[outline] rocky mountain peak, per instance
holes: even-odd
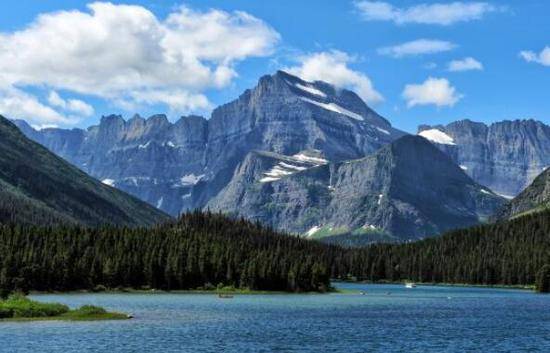
[[[513,197],[523,190],[526,186],[550,164],[550,127],[539,121],[530,120],[509,120],[493,123],[489,125],[464,119],[447,125],[431,126],[423,125],[419,127],[419,134],[431,140],[436,146],[447,154],[470,176],[476,181],[509,198]]]

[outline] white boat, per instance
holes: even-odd
[[[411,282],[407,282],[406,284],[405,282],[405,287],[408,288],[416,288],[416,284]]]

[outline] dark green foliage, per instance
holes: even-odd
[[[29,140],[8,120],[0,115],[0,223],[7,223],[45,225],[62,224],[81,224],[88,225],[113,224],[129,226],[140,225],[145,226],[168,220],[169,217],[153,207],[127,194],[102,184],[38,144]]]
[[[530,215],[511,221],[454,231],[440,237],[407,244],[380,244],[358,249],[346,249],[276,233],[259,225],[242,220],[232,220],[218,214],[196,212],[182,216],[177,222],[151,228],[88,228],[75,226],[47,227],[28,227],[5,225],[0,227],[0,287],[4,290],[103,290],[107,288],[154,288],[170,290],[181,289],[236,287],[242,289],[292,291],[323,291],[329,289],[329,278],[352,278],[374,281],[404,281],[498,285],[535,285],[538,271],[542,290],[547,287],[549,273],[546,266],[550,261],[550,211]]]
[[[321,291],[329,289],[329,275],[326,265],[330,256],[330,248],[317,243],[289,236],[282,236],[270,230],[246,221],[234,221],[220,215],[196,212],[181,217],[177,222],[151,228],[117,228],[113,227],[93,228],[64,226],[52,228],[27,227],[6,225],[0,227],[0,274],[4,274],[1,287],[10,290],[73,290],[82,289],[99,290],[104,287],[176,289],[188,289],[206,287],[210,284],[262,290],[299,291]]]
[[[550,212],[543,212],[522,217],[515,220],[454,231],[443,236],[406,244],[380,244],[348,252],[345,263],[346,271],[357,278],[374,281],[383,280],[397,281],[410,280],[420,282],[459,283],[494,285],[534,285],[536,274],[550,259]]]
[[[546,264],[537,272],[535,287],[537,291],[542,293],[546,293],[550,292],[550,265]]]

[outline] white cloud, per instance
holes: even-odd
[[[406,56],[410,56],[428,54],[433,54],[453,50],[457,45],[447,41],[426,39],[419,39],[412,41],[406,42],[398,45],[386,47],[378,49],[378,53],[382,55],[386,55],[398,58]]]
[[[541,52],[537,54],[536,52],[530,51],[522,51],[521,50],[520,55],[525,61],[538,63],[544,66],[550,66],[550,47],[546,46]]]
[[[455,87],[451,86],[450,82],[444,78],[434,78],[430,77],[421,84],[407,84],[401,96],[407,101],[407,107],[413,107],[419,105],[435,105],[439,107],[446,106],[452,106],[463,97],[461,94],[457,93]]]
[[[142,90],[129,93],[132,100],[140,104],[154,104],[159,102],[167,105],[173,112],[190,111],[195,111],[199,109],[205,109],[210,107],[210,104],[206,96],[202,94],[192,94],[184,90],[156,90],[144,91]]]
[[[354,4],[359,11],[362,18],[367,21],[391,21],[397,24],[407,24],[411,23],[424,24],[449,25],[459,22],[466,22],[474,20],[479,20],[487,13],[501,10],[502,9],[485,2],[466,2],[438,3],[428,4],[424,3],[405,8],[398,8],[387,2],[375,1],[358,1]]]
[[[74,118],[69,118],[58,112],[54,109],[40,102],[36,97],[16,88],[10,87],[6,88],[0,88],[0,114],[12,119],[25,119],[32,123],[40,125],[53,123],[58,124],[70,124],[75,122]]]
[[[88,104],[83,101],[75,99],[64,100],[64,99],[60,97],[58,93],[54,91],[50,91],[48,98],[48,101],[50,105],[84,116],[90,116],[94,114],[94,110],[92,106]]]
[[[483,70],[483,66],[482,63],[471,57],[469,57],[459,60],[454,60],[448,63],[448,70],[451,71],[456,72],[474,70]]]
[[[321,80],[333,84],[338,87],[351,89],[357,93],[362,99],[371,104],[383,101],[382,95],[376,91],[370,78],[361,72],[351,69],[348,65],[354,61],[354,58],[344,52],[333,50],[334,51],[312,53],[298,58],[299,64],[298,66],[287,68],[285,70],[308,81]]]
[[[249,57],[270,55],[280,38],[279,34],[264,22],[244,12],[228,12],[212,9],[203,12],[181,7],[168,15],[166,19],[160,19],[144,7],[131,5],[118,5],[106,2],[95,2],[87,5],[89,12],[74,11],[64,11],[42,14],[32,23],[20,31],[0,34],[0,81],[15,87],[35,86],[97,96],[113,102],[129,101],[136,97],[148,104],[165,103],[175,110],[201,106],[205,104],[182,104],[182,99],[165,98],[183,92],[188,97],[199,97],[205,89],[225,87],[237,75],[234,64]],[[72,109],[84,108],[82,104],[73,101]]]

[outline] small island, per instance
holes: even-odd
[[[131,319],[130,315],[114,312],[109,312],[101,307],[90,305],[85,305],[77,309],[70,309],[67,305],[56,303],[44,303],[32,300],[21,294],[13,294],[4,300],[0,300],[0,321],[24,321],[47,320],[91,321],[100,320],[118,320]]]

